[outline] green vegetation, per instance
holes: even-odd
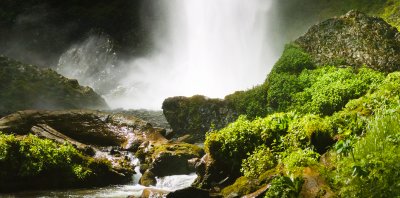
[[[0,190],[11,190],[18,187],[27,188],[31,187],[30,185],[40,188],[46,187],[59,187],[78,186],[85,183],[88,185],[95,180],[111,173],[111,163],[105,159],[94,159],[83,155],[70,144],[60,145],[46,139],[40,139],[34,135],[22,136],[7,135],[0,133]],[[32,182],[36,180],[41,180],[41,183]],[[40,178],[46,177],[45,180]],[[59,178],[63,178],[61,181]]]
[[[340,197],[395,197],[400,195],[400,182],[399,165],[395,163],[400,160],[399,150],[400,112],[400,72],[386,73],[363,67],[347,67],[340,64],[336,65],[314,65],[309,59],[307,54],[294,45],[288,45],[281,58],[275,65],[264,84],[245,92],[238,92],[227,97],[233,103],[242,104],[240,113],[244,115],[223,129],[210,132],[206,135],[205,149],[220,169],[234,176],[242,176],[232,185],[227,187],[222,191],[225,197],[233,194],[241,196],[256,191],[249,184],[259,189],[266,185],[271,184],[264,197],[298,197],[302,193],[310,193],[309,185],[303,185],[303,178],[312,177],[321,182],[315,196],[321,196],[331,192]],[[246,102],[257,105],[246,109]]]
[[[338,146],[338,168],[337,172],[332,173],[334,176],[334,182],[341,196],[366,197],[395,197],[400,195],[400,165],[398,161],[400,158],[400,126],[399,122],[400,116],[399,112],[386,111],[375,116],[371,121],[367,129],[366,136],[352,142],[348,140],[344,143],[340,142],[337,144],[343,144]]]
[[[264,198],[292,198],[297,197],[301,190],[301,187],[304,181],[300,178],[298,177],[293,180],[291,178],[284,176],[280,176],[273,179],[270,184],[271,185]]]
[[[277,141],[279,137],[283,136],[287,131],[289,124],[295,115],[292,113],[278,113],[265,117],[267,118],[258,118],[252,121],[248,120],[245,116],[241,116],[237,121],[229,125],[225,128],[219,131],[214,131],[207,134],[205,142],[205,148],[210,155],[215,159],[222,162],[234,172],[239,172],[242,161],[248,157],[247,153],[252,153],[257,147],[264,144],[269,145]],[[257,170],[261,168],[253,168]]]
[[[275,157],[269,148],[264,145],[262,145],[255,149],[255,150],[250,156],[242,161],[242,165],[241,172],[243,172],[244,176],[249,177],[254,177],[256,178],[260,176],[259,173],[262,173],[272,168],[274,168],[275,162],[276,161]]]

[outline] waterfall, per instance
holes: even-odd
[[[189,96],[197,94],[221,98],[238,90],[245,90],[263,82],[272,65],[276,60],[278,51],[272,47],[273,38],[271,37],[273,16],[272,0],[165,0],[156,2],[156,11],[158,15],[157,22],[153,24],[153,35],[154,48],[151,53],[144,57],[136,57],[118,64],[118,77],[112,80],[114,87],[110,92],[102,93],[111,107],[160,109],[163,100],[168,97],[177,96]]]

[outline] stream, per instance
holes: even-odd
[[[61,197],[82,198],[80,197],[89,198],[95,197],[114,198],[126,198],[127,196],[131,196],[140,197],[144,189],[148,188],[138,184],[138,182],[140,175],[135,174],[132,182],[124,185],[114,185],[106,187],[91,188],[81,189],[59,190],[33,191],[18,192],[18,193],[0,195],[0,197],[10,198],[29,197],[37,197],[44,198],[57,197]],[[178,175],[168,176],[161,178],[157,178],[157,185],[149,188],[159,190],[166,191],[173,191],[187,187],[188,187],[193,183],[196,178],[196,174],[191,174],[189,175]]]

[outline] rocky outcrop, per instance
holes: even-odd
[[[133,169],[132,152],[142,153],[144,161],[149,163],[148,170],[142,180],[148,185],[154,185],[156,181],[154,176],[159,176],[177,174],[184,174],[193,170],[188,169],[188,159],[201,156],[203,153],[201,149],[193,145],[178,143],[170,143],[160,134],[165,133],[164,129],[154,127],[147,122],[130,115],[107,113],[98,111],[86,110],[73,110],[45,111],[27,110],[17,112],[0,119],[0,131],[7,134],[15,134],[19,136],[23,136],[32,133],[42,138],[49,139],[62,144],[67,143],[71,144],[79,150],[95,159],[104,160],[111,165],[110,174],[107,171],[103,180],[102,176],[100,181],[94,181],[89,185],[103,185],[130,181],[133,173]],[[10,189],[14,186],[10,184],[10,186],[6,188]],[[109,176],[109,180],[105,179]]]
[[[235,111],[228,107],[228,103],[226,101],[219,99],[212,99],[199,95],[191,97],[176,97],[168,98],[164,101],[162,106],[163,112],[167,120],[175,134],[175,136],[182,136],[188,134],[192,135],[196,140],[203,140],[206,132],[212,128],[219,129],[225,126],[237,118]]]
[[[143,145],[140,147],[137,153],[142,153],[137,155],[142,157],[142,164],[141,171],[144,172],[141,179],[140,178],[140,183],[145,186],[155,185],[156,183],[155,177],[162,177],[172,175],[190,174],[196,171],[194,166],[191,164],[192,159],[199,158],[204,154],[204,151],[198,146],[185,143],[171,142],[154,142],[154,141]]]
[[[80,86],[76,80],[67,79],[50,69],[40,69],[31,65],[27,65],[5,57],[0,56],[0,116],[15,112],[19,110],[34,109],[75,109],[79,108],[98,109],[102,109],[107,108],[107,104],[103,98],[94,92],[91,88]]]
[[[295,41],[299,45],[305,50],[312,55],[315,62],[320,65],[332,64],[335,65],[348,65],[356,67],[360,67],[364,65],[379,71],[390,72],[396,71],[400,69],[400,34],[396,28],[390,25],[380,18],[368,16],[358,11],[349,11],[346,15],[339,17],[327,20],[310,28],[306,34]]]
[[[132,116],[120,114],[110,114],[98,111],[82,110],[42,111],[29,110],[25,111],[20,111],[4,117],[0,119],[0,131],[8,133],[15,133],[21,135],[25,135],[32,131],[36,131],[41,128],[50,128],[73,139],[83,143],[98,146],[118,146],[127,150],[134,149],[135,145],[139,145],[143,142],[151,140],[157,141],[160,140],[166,141],[160,133],[163,129],[153,127],[147,122]]]

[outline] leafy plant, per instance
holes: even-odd
[[[278,176],[271,181],[270,186],[264,197],[265,198],[297,198],[301,190],[302,184],[303,186],[304,180],[300,177],[296,177],[296,178],[292,180],[291,178],[284,176]]]
[[[338,161],[338,170],[335,180],[341,196],[366,197],[395,197],[400,195],[400,174],[399,172],[400,166],[398,162],[400,159],[400,149],[399,144],[400,124],[398,121],[400,118],[400,113],[396,112],[386,111],[386,112],[376,115],[369,125],[366,135],[353,145],[353,155],[343,158]],[[342,148],[347,146],[344,141]]]
[[[284,153],[283,155],[282,164],[283,162],[285,168],[289,173],[293,173],[298,171],[305,167],[311,166],[317,164],[320,156],[319,154],[308,148],[306,149],[299,149],[295,151]]]
[[[251,178],[256,178],[260,176],[261,174],[270,169],[273,168],[276,162],[274,155],[270,149],[264,145],[260,145],[262,146],[257,147],[255,151],[247,158],[242,161],[242,166],[241,171],[244,175],[245,176]]]

